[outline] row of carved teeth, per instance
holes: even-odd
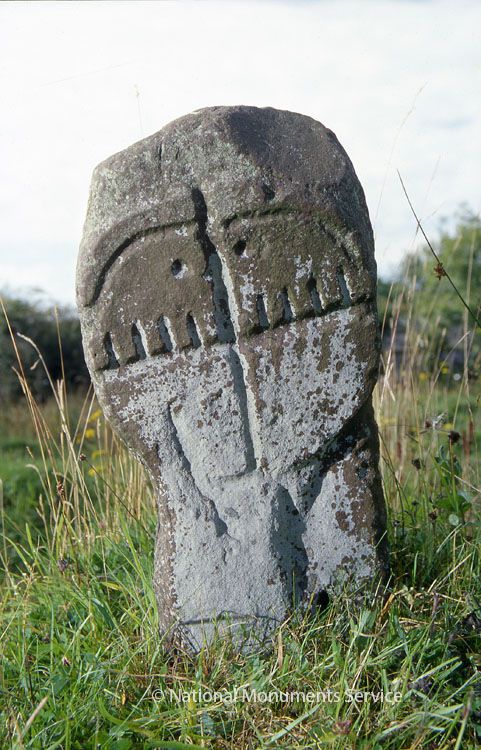
[[[352,303],[352,298],[343,271],[340,267],[336,273],[336,277],[341,295],[341,299],[333,303],[324,303],[321,299],[317,286],[316,278],[312,274],[308,280],[306,286],[309,293],[312,309],[315,315],[319,316],[339,307],[349,307]],[[287,287],[284,287],[278,295],[282,303],[283,311],[281,323],[289,323],[298,318],[306,317],[306,315],[296,313],[295,306],[292,305],[289,298]],[[256,298],[256,308],[258,317],[259,329],[265,330],[271,327],[267,311],[264,294],[258,294]]]
[[[148,349],[145,333],[140,322],[138,321],[131,324],[131,336],[135,351],[135,355],[126,361],[115,350],[112,340],[111,334],[107,333],[104,338],[104,345],[108,360],[108,364],[106,369],[114,369],[119,367],[120,363],[125,364],[137,361],[144,360],[153,355]],[[161,351],[156,350],[155,354],[159,353],[164,354],[170,353],[174,350],[173,337],[171,333],[169,320],[164,316],[160,316],[155,326],[158,332],[159,338],[161,345]],[[190,340],[190,344],[185,348],[199,348],[202,344],[198,329],[193,316],[189,313],[186,317],[186,327]]]
[[[108,360],[107,369],[115,369],[120,365],[142,360],[154,355],[148,351],[146,336],[141,324],[137,321],[131,325],[131,335],[136,355],[125,361],[115,350],[110,332],[104,336],[104,345]],[[156,349],[155,354],[169,354],[176,348],[169,321],[167,317],[161,315],[155,326],[158,332],[161,350]],[[319,295],[315,278],[311,276],[307,283],[313,311],[315,315],[322,315],[337,305],[324,306]],[[272,327],[268,317],[265,301],[265,295],[259,293],[256,297],[256,308],[258,324],[254,329],[263,331]],[[190,312],[186,317],[186,328],[191,343],[181,349],[200,348],[203,344],[194,318]],[[286,324],[291,322],[298,317],[290,302],[287,290],[285,287],[279,294],[283,307],[283,314],[281,323]],[[342,297],[342,306],[349,306],[352,301],[342,270],[338,270],[337,277]]]

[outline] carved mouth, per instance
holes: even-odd
[[[126,358],[113,345],[111,332],[107,332],[104,337],[103,344],[107,362],[104,366],[97,368],[101,370],[113,370],[125,365],[155,357],[162,356],[171,358],[179,353],[197,349],[208,349],[217,344],[234,343],[235,340],[229,341],[217,338],[206,344],[202,343],[196,323],[192,315],[188,314],[186,318],[186,330],[191,343],[179,347],[170,332],[169,319],[162,315],[153,325],[158,334],[158,345],[154,351],[150,351],[146,343],[145,331],[139,322],[133,323],[131,327],[131,339],[135,353]],[[247,340],[264,333],[269,330],[275,330],[282,327],[291,326],[303,320],[314,318],[322,318],[342,310],[360,307],[370,302],[368,297],[350,304],[340,303],[331,305],[318,311],[313,308],[311,314],[303,314],[301,318],[292,314],[274,325],[270,325],[262,300],[262,295],[258,295],[257,309],[258,313],[258,325],[254,327],[249,335],[241,336],[236,340]]]

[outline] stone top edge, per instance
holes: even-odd
[[[245,114],[273,116],[280,115],[288,116],[313,125],[323,130],[326,134],[335,139],[339,147],[342,148],[333,131],[326,127],[323,123],[311,116],[291,110],[286,110],[268,106],[262,107],[251,105],[216,105],[197,109],[168,121],[162,127],[150,134],[115,152],[99,162],[92,171],[94,176],[104,168],[109,166],[127,152],[142,150],[144,146],[149,146],[168,132],[185,122],[205,119],[207,123],[209,120],[211,124],[220,123],[226,116],[234,114]]]
[[[360,248],[372,276],[376,275],[372,232],[364,194],[349,157],[333,132],[312,117],[287,110],[243,105],[204,107],[173,120],[155,133],[110,156],[99,164],[94,171],[77,270],[78,303],[85,304],[100,275],[126,239],[151,228],[196,218],[195,194],[200,193],[210,222],[218,222],[246,211],[277,210],[289,205],[318,211],[345,231]]]

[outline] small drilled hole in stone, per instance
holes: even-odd
[[[266,201],[270,201],[274,199],[275,197],[275,191],[268,185],[263,183],[262,188],[264,195]]]
[[[182,262],[181,260],[177,259],[172,262],[171,268],[171,272],[174,277],[182,277],[185,271],[185,267]]]
[[[238,257],[243,256],[246,248],[246,243],[244,240],[240,240],[238,241],[237,241],[233,248],[235,253]]]

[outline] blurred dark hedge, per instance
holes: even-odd
[[[78,317],[75,309],[71,307],[53,305],[32,292],[29,298],[20,298],[9,293],[2,292],[1,296],[9,320],[16,346],[22,360],[25,375],[35,396],[42,401],[52,393],[44,368],[34,347],[20,335],[26,336],[33,341],[41,353],[50,374],[54,382],[63,378],[64,370],[66,384],[69,389],[87,388],[90,381],[84,358]],[[19,368],[15,349],[5,316],[0,313],[0,403],[19,397],[23,392],[16,372]]]

